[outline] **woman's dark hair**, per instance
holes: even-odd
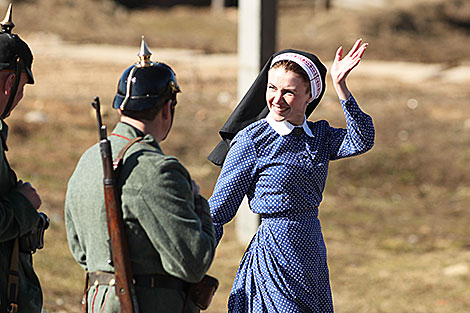
[[[294,62],[289,60],[282,60],[277,62],[272,65],[271,69],[280,68],[284,68],[286,72],[290,72],[289,71],[293,72],[301,77],[301,78],[306,84],[307,89],[307,93],[311,93],[310,86],[310,81],[308,76],[306,72],[302,68],[301,66]]]

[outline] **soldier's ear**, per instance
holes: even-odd
[[[171,104],[172,100],[167,100],[169,101],[165,102],[163,106],[161,111],[162,113],[162,117],[165,119],[171,119]]]
[[[15,74],[13,73],[9,73],[11,74],[6,75],[2,86],[2,91],[5,95],[9,95],[10,93],[10,91],[14,83],[15,79]]]

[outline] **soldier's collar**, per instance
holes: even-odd
[[[119,122],[131,127],[136,133],[137,137],[143,137],[146,135],[143,132],[134,126],[125,122]]]
[[[140,143],[145,143],[155,147],[161,150],[161,148],[156,140],[153,136],[149,134],[145,134],[141,131],[133,126],[127,123],[121,121],[116,124],[116,125],[112,133],[114,135],[118,135],[116,136],[122,137],[128,140],[131,140],[137,137],[143,137],[143,139]]]
[[[8,151],[8,148],[6,142],[7,137],[8,133],[8,127],[6,123],[2,120],[0,118],[0,138],[2,146],[4,151]]]

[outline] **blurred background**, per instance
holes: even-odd
[[[336,312],[470,312],[470,91],[470,2],[463,0],[383,0],[379,1],[331,0],[329,10],[321,0],[279,0],[277,49],[292,48],[312,51],[329,66],[340,44],[347,49],[360,37],[370,44],[361,64],[350,76],[348,84],[362,108],[373,117],[376,127],[376,146],[362,157],[332,162],[320,214],[328,251],[332,288]],[[34,54],[33,68],[36,84],[26,88],[25,97],[8,120],[10,131],[8,159],[20,177],[36,186],[43,200],[43,209],[51,218],[52,224],[46,235],[46,247],[34,255],[35,266],[43,287],[45,312],[79,312],[85,274],[71,257],[66,241],[63,210],[67,182],[81,153],[98,140],[95,117],[90,105],[94,96],[101,96],[105,123],[111,128],[119,117],[110,107],[121,72],[137,60],[141,36],[144,35],[155,60],[169,63],[175,70],[183,92],[179,97],[174,128],[162,146],[164,152],[178,157],[201,187],[202,194],[209,198],[219,172],[206,158],[219,139],[218,130],[237,103],[237,1],[225,1],[225,8],[214,9],[210,1],[90,0],[13,0],[14,31],[27,41]],[[245,247],[236,240],[233,223],[229,223],[209,273],[220,280],[221,285],[208,312],[225,312],[228,294]],[[333,126],[344,127],[344,117],[334,90],[327,86],[326,95],[310,120],[327,119]],[[9,1],[0,0],[0,12],[5,12]]]

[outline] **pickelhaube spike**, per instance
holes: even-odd
[[[11,33],[15,25],[12,21],[12,4],[10,3],[6,14],[4,20],[0,22],[1,29],[0,34],[0,71],[5,70],[12,71],[15,73],[15,77],[8,100],[3,110],[0,114],[0,119],[3,119],[7,117],[12,108],[17,95],[18,88],[21,76],[21,73],[25,73],[27,78],[27,83],[34,84],[34,79],[32,69],[33,55],[28,45],[16,34]]]
[[[10,3],[4,19],[1,23],[0,21],[1,28],[1,32],[4,33],[8,33],[10,34],[15,25],[12,21],[12,4]]]
[[[151,66],[151,62],[150,58],[152,54],[149,49],[145,41],[144,36],[142,36],[142,39],[140,51],[138,54],[140,60],[139,61],[139,66],[142,67],[147,67]]]

